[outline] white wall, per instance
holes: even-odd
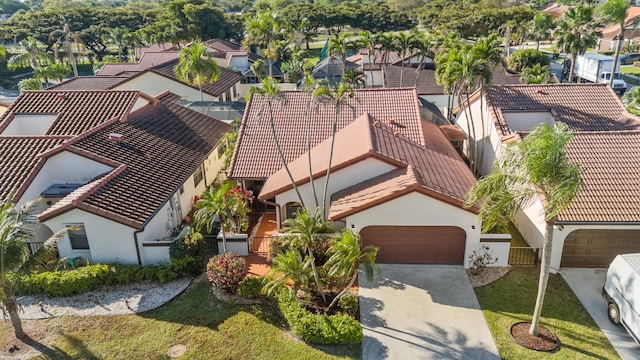
[[[480,247],[480,225],[478,216],[472,213],[421,194],[414,192],[384,203],[350,216],[346,218],[346,227],[359,231],[367,226],[389,225],[398,226],[455,226],[464,230],[466,234],[466,240],[464,260],[464,266],[468,267],[468,259],[472,252]]]
[[[0,135],[4,136],[11,135],[45,135],[46,132],[57,117],[57,114],[40,114],[36,115],[32,114],[16,114],[13,119]]]
[[[498,260],[493,264],[488,265],[490,266],[499,267],[508,266],[508,262],[510,250],[510,246],[511,234],[480,234],[480,246],[487,246],[491,255],[494,260]],[[476,249],[479,255],[483,254],[483,250]],[[469,261],[468,257],[465,261]]]
[[[371,86],[379,87],[383,87],[383,74],[382,70],[377,70],[369,71],[368,65],[364,64],[363,69],[365,76],[365,82],[367,87],[373,87]],[[373,76],[372,75],[373,72]]]
[[[195,89],[180,82],[164,77],[152,72],[146,72],[146,73],[131,79],[126,82],[115,87],[114,90],[138,90],[150,96],[154,97],[168,90],[175,94],[176,94],[189,101],[201,101],[200,93],[198,89]],[[219,99],[203,92],[204,101],[216,101]]]
[[[508,126],[511,132],[531,132],[536,127],[542,124],[546,124],[554,126],[554,120],[550,112],[503,112],[503,115]]]
[[[449,96],[444,94],[440,94],[436,95],[419,95],[419,97],[423,99],[433,103],[441,110],[442,114],[446,116],[448,110],[448,106]],[[455,100],[453,106],[455,107],[456,105]]]
[[[250,63],[248,57],[248,55],[233,55],[230,59],[227,67],[231,68],[235,68],[240,70],[244,73],[246,71],[250,69]]]
[[[31,183],[16,205],[20,206],[30,200],[38,198],[44,190],[53,184],[58,183],[80,183],[84,184],[99,175],[112,170],[113,168],[107,165],[101,163],[67,151],[63,151],[47,159],[45,164]]]

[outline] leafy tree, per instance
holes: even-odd
[[[622,101],[627,108],[627,110],[636,115],[640,115],[640,87],[636,87],[638,86],[632,88],[623,95]]]
[[[390,61],[390,54],[395,51],[397,51],[397,45],[393,33],[383,33],[378,35],[378,42],[380,43],[380,47],[382,52],[382,59],[381,59],[384,70],[383,72],[384,76],[383,83],[383,87],[386,87],[386,82],[387,84],[386,78],[388,71],[388,65]]]
[[[595,46],[600,33],[596,29],[597,24],[594,20],[593,16],[594,8],[580,3],[576,7],[568,10],[558,22],[554,35],[556,42],[556,47],[562,51],[571,54],[572,65],[569,74],[569,82],[573,82],[574,65],[578,54],[582,54],[589,48]]]
[[[615,51],[612,73],[613,74],[617,73],[618,61],[624,39],[625,29],[630,23],[634,23],[634,21],[627,22],[627,18],[630,5],[629,0],[608,0],[597,8],[598,15],[602,18],[605,23],[619,26],[620,28],[617,37],[617,45]],[[609,85],[613,87],[614,76],[611,75]]]
[[[490,174],[482,178],[472,187],[467,196],[466,205],[471,206],[481,203],[480,215],[483,222],[483,229],[488,229],[512,219],[518,211],[531,205],[538,199],[542,204],[546,223],[538,293],[530,331],[536,337],[549,275],[553,238],[553,228],[558,215],[567,208],[577,193],[580,183],[580,168],[566,157],[566,148],[573,135],[566,124],[558,122],[555,127],[545,124],[536,128],[520,142],[508,144],[499,155]]]
[[[112,44],[116,46],[118,50],[118,57],[119,61],[123,61],[124,57],[125,57],[129,47],[132,45],[132,34],[127,28],[120,28],[108,29],[108,31],[103,37],[103,41],[108,44]]]
[[[526,68],[531,68],[538,64],[542,66],[547,66],[550,64],[550,60],[548,56],[544,53],[540,51],[532,49],[515,50],[509,58],[509,66],[510,70],[514,72],[519,73]]]
[[[37,79],[33,78],[28,78],[22,80],[18,82],[17,86],[20,92],[31,90],[37,90],[41,89],[41,84]]]
[[[550,37],[553,26],[553,21],[552,17],[547,14],[543,12],[538,12],[529,23],[531,38],[536,41],[536,50],[539,50],[540,44],[541,41],[546,40]]]
[[[403,79],[406,57],[413,51],[413,47],[415,42],[414,34],[413,32],[409,33],[403,32],[399,32],[395,37],[396,48],[399,53],[401,60],[401,65],[400,84],[403,84]]]
[[[544,84],[549,83],[549,79],[551,78],[550,68],[548,65],[542,66],[541,64],[537,64],[532,67],[522,69],[522,74],[520,79],[523,83],[530,84]]]
[[[211,82],[217,81],[220,71],[220,69],[216,62],[210,58],[203,43],[199,42],[194,42],[188,47],[181,49],[178,62],[174,70],[177,77],[188,84],[198,86],[202,102],[203,100],[202,85]]]
[[[369,63],[369,70],[371,78],[371,86],[375,88],[375,81],[374,77],[373,68],[376,56],[377,44],[377,37],[369,31],[360,31],[360,38],[356,40],[356,46],[359,48],[364,48],[368,50]]]

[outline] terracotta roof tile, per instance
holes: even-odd
[[[242,74],[237,73],[221,66],[219,76],[217,81],[211,83],[210,81],[202,86],[202,91],[213,96],[218,97],[231,88],[243,78]],[[174,80],[180,81],[175,74],[174,70],[179,60],[175,59],[160,66],[153,67],[152,71],[156,72]],[[196,85],[192,87],[197,89]]]
[[[488,87],[486,91],[487,103],[488,108],[500,136],[510,136],[511,132],[504,117],[504,113],[533,112],[550,112],[555,120],[565,122],[573,132],[586,131],[630,130],[640,128],[640,119],[627,112],[624,106],[608,84],[550,84],[548,85],[519,85],[501,86],[497,85]]]
[[[278,170],[282,165],[273,140],[265,98],[259,95],[255,95],[247,105],[240,129],[238,139],[229,174],[230,178],[264,179]],[[403,132],[407,137],[420,144],[424,143],[420,116],[415,89],[398,88],[394,89],[366,89],[356,91],[356,99],[349,99],[348,104],[354,108],[342,107],[337,126],[338,131],[350,123],[357,117],[366,113],[384,122],[395,121],[404,127]],[[276,132],[286,160],[290,162],[306,152],[307,134],[307,111],[310,95],[299,91],[284,91],[281,99],[274,104],[274,121]],[[331,136],[331,129],[335,113],[332,105],[323,104],[310,114],[312,123],[311,146],[315,146]]]
[[[122,82],[130,78],[130,76],[81,76],[72,78],[54,86],[48,88],[47,90],[52,91],[83,90],[107,90],[111,89]]]
[[[601,132],[576,132],[567,149],[567,155],[573,161],[581,165],[581,173],[582,185],[577,196],[570,205],[558,218],[558,222],[640,222],[640,163],[637,158],[640,153],[640,131],[619,131]]]
[[[124,75],[128,73],[134,73],[141,72],[155,66],[157,66],[176,59],[179,57],[179,51],[161,51],[157,52],[145,52],[137,63],[109,63],[104,65],[97,74],[99,76],[109,76]]]
[[[96,179],[100,183],[80,189],[72,196],[75,203],[68,201],[75,207],[86,210],[130,226],[141,227],[168,198],[195,170],[218,144],[220,137],[231,128],[228,124],[174,103],[177,98],[174,94],[159,95],[157,104],[146,106],[132,113],[126,121],[115,122],[88,135],[71,140],[66,150],[85,156],[95,154],[109,159],[112,163],[126,165],[126,168],[118,167],[105,179]],[[67,206],[41,216],[41,220],[45,220],[71,208]],[[117,142],[109,139],[109,133],[118,133],[123,135],[123,141]]]

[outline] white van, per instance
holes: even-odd
[[[603,296],[607,302],[607,310],[608,316],[611,322],[617,325],[621,323],[637,343],[640,343],[640,253],[638,254],[629,254],[619,255],[615,257],[608,270],[606,280],[603,289]]]

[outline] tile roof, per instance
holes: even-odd
[[[47,151],[61,144],[68,137],[60,136],[0,136],[0,201],[4,201],[12,191],[17,191],[30,176],[39,165],[38,155]]]
[[[76,90],[106,90],[111,89],[122,82],[130,78],[130,76],[82,76],[78,77],[75,77],[61,83],[48,88],[47,90],[61,91]]]
[[[640,129],[640,118],[634,116],[628,112],[608,84],[549,84],[545,85],[513,85],[507,86],[495,85],[488,87],[485,91],[489,111],[500,136],[508,136],[512,134],[504,117],[504,113],[550,112],[556,121],[561,121],[567,124],[573,132],[586,131],[600,131]]]
[[[56,118],[43,135],[67,135],[71,136],[80,134],[106,121],[116,118],[121,119],[125,118],[139,97],[139,91],[26,91],[21,94],[5,113],[0,116],[0,134],[17,115],[30,114],[55,114]]]
[[[477,181],[462,159],[436,125],[426,121],[423,123],[425,136],[425,145],[413,141],[406,137],[398,127],[364,114],[345,127],[336,134],[332,172],[367,158],[375,158],[405,171],[393,171],[344,190],[333,196],[330,212],[332,219],[338,219],[399,195],[417,190],[462,208],[467,191]],[[262,199],[267,199],[292,188],[286,171],[282,168],[268,178],[258,196]],[[331,141],[330,137],[311,150],[314,179],[325,175]],[[309,182],[308,163],[308,156],[304,154],[290,163],[290,170],[296,182],[300,184]]]
[[[582,185],[576,197],[565,211],[558,218],[558,222],[613,222],[617,223],[634,222],[640,222],[640,163],[637,158],[640,153],[640,131],[613,131],[607,132],[600,131],[596,132],[576,132],[567,149],[567,156],[573,161],[581,165],[581,173]]]
[[[163,64],[169,61],[177,59],[179,56],[179,51],[162,51],[158,52],[145,52],[137,63],[109,63],[104,65],[97,74],[99,76],[112,76],[121,75],[129,73],[135,73],[143,71],[155,66]]]
[[[244,50],[242,48],[240,45],[223,40],[219,39],[212,39],[204,42],[206,46],[217,51],[216,57],[220,57],[224,58],[228,61],[227,53],[233,53],[237,54],[241,52],[248,55],[249,58],[252,62],[263,57],[253,52]]]
[[[421,70],[418,76],[418,80],[417,87],[416,84],[416,69],[409,66],[405,66],[404,73],[402,80],[402,85],[400,82],[402,67],[395,65],[391,65],[387,67],[387,87],[412,87],[416,85],[418,95],[440,95],[445,93],[443,88],[437,84],[435,73],[435,69],[431,68]],[[520,75],[507,73],[502,66],[497,66],[493,72],[492,84],[497,85],[515,85],[520,84]],[[365,66],[364,70],[368,70],[368,66]]]
[[[631,38],[635,36],[629,34],[636,34],[637,37],[637,32],[632,31],[635,29],[628,29],[629,26],[633,27],[637,26],[633,24],[635,17],[640,16],[640,7],[635,6],[631,6],[627,8],[627,14],[625,20],[625,38]],[[612,25],[602,29],[602,39],[617,39],[618,35],[620,31],[620,25],[618,24],[616,25]]]
[[[237,143],[229,173],[230,178],[243,179],[264,179],[275,172],[282,166],[273,138],[265,98],[255,94],[248,104],[240,128]],[[393,120],[405,127],[402,132],[415,142],[422,144],[424,139],[415,89],[399,88],[395,89],[365,89],[356,91],[356,97],[347,101],[348,106],[342,107],[336,129],[340,130],[359,116],[366,113],[377,119],[388,121]],[[309,94],[298,91],[284,91],[274,105],[273,109],[275,130],[286,159],[289,163],[307,151],[307,112],[309,101]],[[311,147],[315,146],[331,136],[331,128],[335,114],[333,104],[323,104],[311,113],[312,128]]]
[[[243,78],[242,74],[237,73],[224,67],[220,67],[220,73],[217,81],[212,83],[208,82],[202,86],[202,91],[213,96],[218,97],[231,88]],[[152,71],[163,75],[176,81],[180,81],[175,74],[174,69],[178,62],[178,58],[161,65],[153,67]],[[197,89],[197,85],[192,87]]]
[[[133,227],[141,228],[206,158],[217,145],[224,133],[231,128],[228,124],[195,111],[190,110],[175,103],[180,97],[166,93],[157,97],[158,102],[135,111],[124,121],[115,121],[68,141],[65,147],[58,147],[56,151],[68,151],[114,165],[114,170],[79,188],[65,198],[60,203],[39,216],[40,221],[45,221],[73,208],[79,208]],[[118,133],[123,135],[123,141],[117,142],[109,139],[109,133]]]

